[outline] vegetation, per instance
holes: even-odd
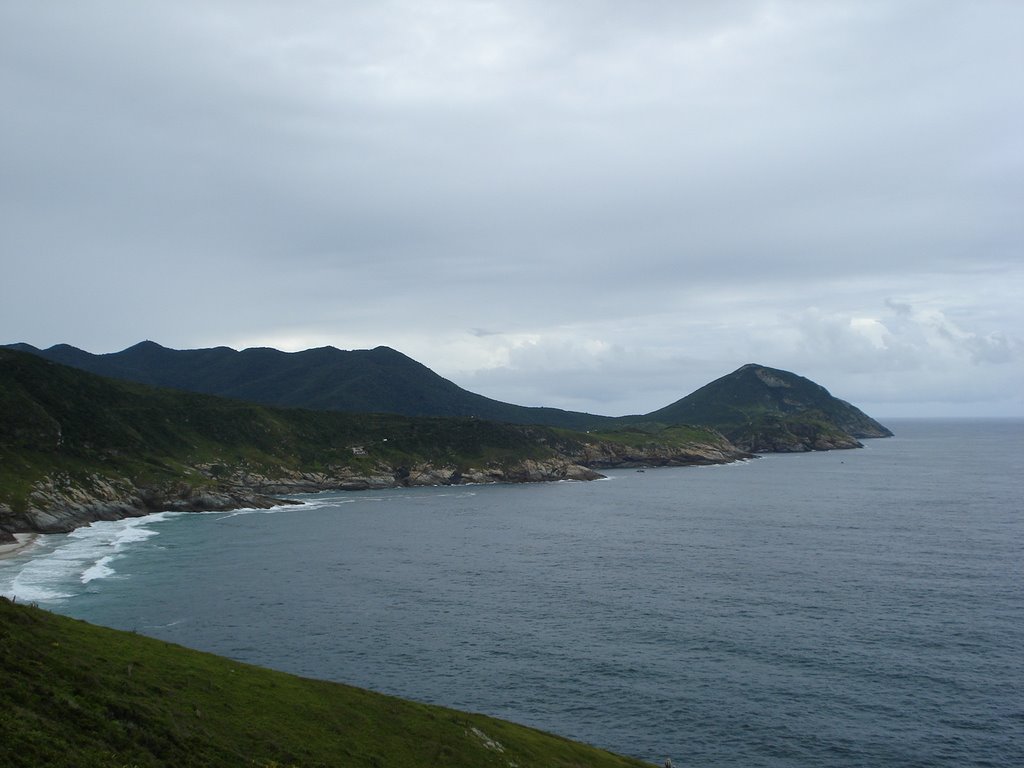
[[[530,459],[586,463],[594,441],[603,443],[594,464],[615,467],[618,456],[629,452],[628,462],[688,463],[717,460],[741,451],[783,451],[857,447],[857,436],[875,437],[892,434],[854,407],[831,396],[823,387],[791,373],[750,364],[645,417],[602,418],[587,434],[564,427],[532,426],[472,417],[413,417],[397,414],[281,408],[110,379],[54,363],[36,355],[0,347],[0,533],[5,529],[5,517],[25,512],[32,489],[58,478],[63,488],[94,488],[99,481],[159,490],[223,488],[225,479],[243,472],[271,478],[303,473],[407,476],[410,469],[424,464],[464,473],[471,469],[503,472]],[[329,348],[291,355],[273,350],[171,350],[146,342],[116,355],[92,356],[70,347],[52,347],[48,355],[96,358],[124,373],[131,364],[173,384],[192,386],[188,365],[209,378],[209,387],[281,386],[288,377],[287,397],[318,402],[341,391],[359,392],[366,407],[377,397],[397,397],[425,410],[443,410],[453,387],[461,407],[476,398],[401,354],[385,348],[349,354]],[[719,458],[687,454],[698,446],[713,447]],[[546,409],[521,409],[533,415]]]
[[[339,684],[311,680],[254,667],[125,632],[99,627],[0,599],[0,764],[10,767],[143,768],[150,766],[261,766],[341,766],[382,768],[393,766],[480,766],[636,768],[647,764],[496,719],[398,699]]]
[[[608,442],[618,443],[635,448],[648,448],[665,446],[682,449],[698,444],[726,447],[728,443],[716,429],[704,426],[686,425],[667,425],[655,422],[626,423],[617,429],[602,429],[589,432],[592,439]]]
[[[712,382],[674,403],[647,415],[646,419],[673,424],[683,423],[707,425],[716,428],[740,448],[755,451],[790,450],[785,446],[802,446],[805,450],[820,446],[851,447],[858,445],[856,438],[891,436],[890,431],[850,404],[834,397],[823,387],[791,372],[750,364]]]
[[[370,350],[344,351],[328,347],[289,354],[271,349],[249,349],[239,352],[224,347],[195,350],[172,350],[145,341],[116,354],[97,355],[63,344],[42,351],[28,345],[11,346],[62,363],[115,378],[273,405],[359,413],[375,412],[419,416],[466,416],[517,424],[537,424],[579,431],[597,431],[607,434],[622,428],[642,431],[680,425],[701,425],[717,429],[744,450],[786,450],[795,446],[853,447],[857,438],[889,436],[890,431],[812,381],[789,372],[751,364],[713,382],[670,405],[646,415],[615,418],[548,408],[528,408],[492,400],[462,389],[407,356],[385,346]]]
[[[0,350],[0,502],[22,508],[32,484],[58,473],[86,486],[92,476],[124,478],[139,486],[185,481],[196,486],[216,480],[196,473],[195,466],[211,467],[211,475],[227,474],[241,467],[270,475],[286,470],[311,472],[348,467],[370,471],[381,465],[398,467],[430,462],[456,467],[501,465],[529,458],[542,459],[555,456],[555,445],[579,445],[587,436],[466,418],[414,418],[382,414],[351,414],[270,408],[249,403],[110,380],[18,352]]]
[[[268,407],[245,402],[107,379],[17,351],[0,348],[0,531],[30,528],[13,520],[28,509],[30,496],[40,484],[57,482],[62,489],[95,490],[100,483],[119,483],[126,489],[170,490],[211,491],[238,489],[229,482],[243,472],[272,479],[289,477],[289,473],[406,477],[415,466],[445,467],[464,474],[471,469],[513,473],[527,460],[585,463],[589,447],[600,441],[602,466],[614,466],[616,452],[630,453],[631,462],[643,461],[643,451],[657,451],[660,463],[675,455],[679,464],[688,462],[695,444],[728,453],[733,447],[711,428],[656,425],[627,426],[591,434],[540,426],[517,425],[472,418],[409,417],[387,414],[357,414]]]
[[[526,407],[501,402],[464,390],[411,358],[389,347],[348,351],[327,347],[291,353],[261,347],[237,351],[224,347],[193,350],[172,350],[151,342],[143,342],[117,353],[98,356],[68,345],[58,345],[43,351],[20,343],[9,348],[29,352],[60,363],[105,376],[140,383],[243,400],[266,405],[359,413],[389,413],[410,416],[468,417],[519,424],[536,424],[582,430],[614,422],[612,418],[543,407]]]

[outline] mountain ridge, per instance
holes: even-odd
[[[147,339],[119,352],[96,355],[62,343],[42,351],[25,343],[7,346],[108,377],[274,406],[355,413],[393,413],[401,415],[443,417],[462,416],[522,425],[536,425],[586,431],[625,429],[659,429],[688,424],[710,427],[721,432],[741,450],[751,452],[795,452],[863,447],[859,439],[891,436],[892,432],[852,405],[833,396],[824,387],[795,373],[750,362],[671,404],[647,414],[615,417],[542,407],[528,407],[505,403],[465,390],[405,354],[384,345],[367,350],[340,350],[329,345],[290,353],[259,346],[238,351],[225,347],[175,351]]]
[[[0,541],[10,541],[13,533],[66,531],[99,519],[116,519],[167,510],[192,511],[272,506],[284,502],[277,494],[415,486],[586,480],[601,477],[590,467],[658,466],[724,463],[747,457],[712,428],[664,428],[654,433],[629,431],[589,434],[558,428],[514,424],[463,417],[412,417],[390,414],[358,414],[268,406],[106,378],[21,351],[0,348]]]
[[[98,355],[61,343],[43,350],[23,343],[6,346],[100,375],[147,384],[249,401],[266,405],[359,413],[375,412],[414,416],[466,416],[517,424],[533,424],[581,430],[614,424],[615,418],[554,408],[522,406],[506,403],[465,390],[419,362],[390,347],[380,346],[367,350],[342,350],[328,346],[288,353],[268,347],[253,347],[238,351],[225,346],[191,350],[175,350],[147,340],[117,352]]]

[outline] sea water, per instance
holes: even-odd
[[[767,457],[723,467],[610,471],[608,480],[586,483],[435,488],[315,495],[300,507],[203,514],[158,514],[39,538],[30,550],[0,562],[0,591],[59,612],[274,668],[506,718],[659,763],[667,756],[683,766],[1024,766],[1024,470],[1024,421],[893,421],[896,438],[868,441],[864,450]]]

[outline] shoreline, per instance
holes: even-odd
[[[40,509],[32,509],[17,522],[13,535],[17,541],[0,540],[0,560],[18,554],[43,533],[65,533],[101,520],[117,520],[162,512],[223,512],[249,508],[262,509],[304,503],[288,497],[332,491],[356,492],[408,487],[427,487],[605,480],[597,469],[627,469],[658,466],[679,467],[730,464],[745,461],[755,456],[741,451],[722,452],[715,449],[711,455],[695,452],[647,455],[641,450],[638,454],[617,456],[615,461],[591,461],[584,464],[574,464],[562,459],[526,459],[516,465],[495,470],[471,470],[465,474],[422,464],[404,476],[396,468],[387,474],[357,476],[343,474],[328,476],[318,473],[290,473],[284,478],[249,475],[234,478],[235,482],[212,488],[162,489],[131,488],[120,495],[112,488],[97,497],[80,492],[73,497],[66,488],[54,488],[51,480],[43,489]],[[11,510],[0,503],[0,519]]]
[[[0,559],[11,557],[32,545],[40,534],[36,533],[17,533],[13,534],[16,540],[14,543],[10,543],[0,544]]]

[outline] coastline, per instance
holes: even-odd
[[[0,560],[13,556],[22,550],[27,548],[34,543],[35,539],[40,535],[37,533],[15,533],[13,535],[16,541],[12,543],[6,543],[0,544]]]
[[[273,507],[299,503],[288,496],[327,491],[359,491],[406,487],[574,481],[590,481],[604,478],[596,469],[729,464],[754,457],[749,453],[719,445],[691,445],[685,449],[662,446],[643,446],[634,448],[597,443],[579,455],[541,459],[526,458],[506,466],[459,469],[424,462],[408,467],[378,466],[372,473],[358,472],[345,466],[328,473],[280,469],[267,475],[239,467],[233,475],[207,487],[168,483],[160,487],[136,487],[129,479],[92,476],[85,487],[60,482],[56,475],[35,484],[31,497],[32,507],[22,515],[14,516],[10,507],[0,501],[0,558],[9,557],[31,543],[30,534],[69,532],[99,520],[116,520],[159,512],[204,512]]]

